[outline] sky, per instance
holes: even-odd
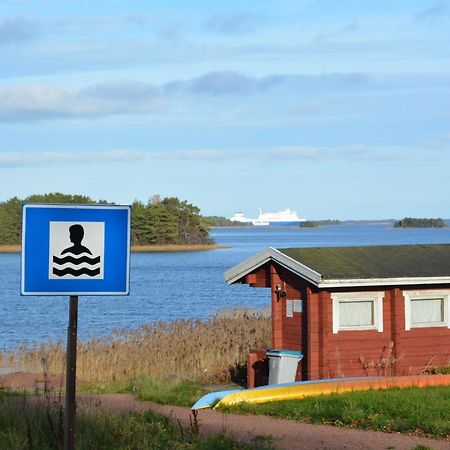
[[[232,216],[236,210],[255,218],[260,207],[265,212],[291,208],[307,219],[373,219],[411,217],[450,217],[450,0],[258,0],[217,2],[194,0],[165,1],[117,0],[72,1],[4,0],[0,1],[0,201],[37,193],[59,192],[84,195],[121,204],[147,200],[154,195],[176,196],[198,206],[205,215]]]

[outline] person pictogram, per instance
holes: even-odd
[[[65,249],[61,252],[61,256],[67,253],[71,253],[75,255],[79,255],[83,253],[87,253],[92,255],[91,251],[86,247],[80,244],[84,237],[84,230],[82,225],[78,224],[74,224],[69,227],[70,240],[74,245]]]

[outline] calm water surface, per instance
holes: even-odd
[[[193,317],[204,319],[220,309],[246,306],[260,308],[270,305],[270,294],[267,289],[253,289],[244,285],[228,286],[223,277],[224,271],[248,257],[269,246],[278,248],[297,247],[427,243],[450,243],[450,228],[438,229],[393,229],[390,224],[326,226],[314,229],[286,228],[259,228],[215,229],[211,234],[219,244],[229,244],[231,248],[200,252],[132,254],[131,263],[131,294],[126,297],[79,297],[79,339],[86,339],[92,336],[106,335],[116,328],[136,328],[145,323],[159,320],[164,321]],[[65,338],[68,320],[68,297],[20,297],[20,254],[0,254],[0,350]]]

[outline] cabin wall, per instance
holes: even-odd
[[[397,326],[395,342],[398,371],[399,375],[419,374],[425,372],[431,368],[450,364],[450,329],[443,326],[437,327],[413,328],[409,330],[405,330],[405,315],[403,291],[416,290],[424,291],[428,290],[433,291],[439,288],[433,287],[428,289],[421,286],[403,288],[394,290],[398,293],[395,299],[398,309],[398,318],[396,322]],[[444,289],[449,290],[450,286],[442,286],[438,289]]]
[[[319,378],[386,375],[401,375],[420,374],[432,367],[450,364],[450,329],[444,326],[438,327],[416,328],[409,330],[405,330],[405,302],[402,289],[395,287],[384,289],[383,310],[383,333],[374,330],[356,331],[339,331],[336,335],[332,331],[332,313],[327,306],[332,304],[330,292],[321,292],[321,297],[319,301],[319,308],[325,309],[325,322],[321,323],[325,344],[320,346]],[[420,291],[426,291],[425,287],[419,287]],[[314,377],[318,374],[313,372],[309,374]]]
[[[268,264],[248,276],[245,281],[255,287],[271,287],[272,319],[272,348],[301,351],[305,357],[300,361],[296,380],[307,380],[359,376],[394,375],[420,374],[433,367],[450,364],[450,330],[446,327],[415,328],[405,331],[405,300],[403,294],[404,290],[423,290],[450,289],[450,285],[434,286],[399,286],[341,289],[330,291],[319,289],[276,263]],[[383,331],[369,330],[352,330],[333,332],[333,307],[332,296],[333,292],[348,293],[361,292],[383,292]],[[258,379],[267,376],[262,368],[267,367],[267,358],[260,350],[251,357],[249,368],[249,385],[259,385]],[[287,301],[301,301],[301,311],[292,311],[288,314]],[[277,286],[285,293],[282,297],[276,294]],[[263,377],[257,375],[252,366],[258,367]]]
[[[356,376],[399,375],[419,374],[431,367],[450,364],[450,330],[446,327],[417,328],[405,331],[405,302],[402,289],[398,287],[380,287],[340,290],[340,292],[383,292],[383,331],[369,330],[350,330],[333,333],[333,322],[332,293],[315,287],[282,267],[272,264],[270,270],[270,281],[272,289],[272,348],[298,350],[304,354],[297,373],[297,380],[336,378]],[[302,300],[303,312],[294,312],[291,317],[287,317],[287,300]],[[276,293],[278,285],[287,295],[281,299]],[[427,289],[421,286],[409,289]]]

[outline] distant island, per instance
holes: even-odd
[[[300,226],[302,228],[314,228],[325,225],[340,225],[343,223],[339,220],[333,219],[327,219],[325,220],[307,220],[301,223]]]
[[[157,247],[161,249],[175,249],[177,245],[185,250],[194,249],[208,249],[214,246],[215,242],[209,235],[210,224],[200,214],[200,209],[186,201],[182,201],[175,197],[162,198],[158,195],[154,195],[148,202],[134,201],[132,205],[132,220],[131,243],[134,248],[143,247]],[[10,249],[15,248],[21,243],[21,225],[22,203],[95,204],[109,204],[104,200],[96,201],[87,196],[79,195],[71,195],[59,193],[52,193],[41,195],[32,195],[22,199],[15,197],[0,203],[0,246],[16,246]]]
[[[413,218],[407,217],[393,223],[395,228],[442,228],[446,227],[444,220],[440,218]]]

